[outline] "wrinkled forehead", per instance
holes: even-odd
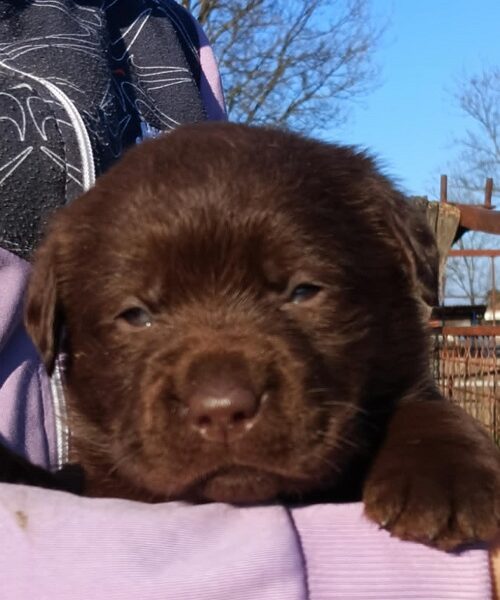
[[[111,287],[116,290],[126,287],[118,293],[135,293],[133,289],[175,289],[177,293],[208,290],[216,287],[244,289],[264,283],[283,285],[292,274],[300,271],[317,273],[323,262],[318,242],[292,210],[270,203],[265,206],[209,200],[202,202],[173,202],[157,199],[144,204],[141,210],[134,209],[127,215],[127,205],[122,206],[122,213],[113,222],[96,216],[94,226],[86,229],[88,256],[81,255],[82,267],[97,287],[100,279],[104,288]]]

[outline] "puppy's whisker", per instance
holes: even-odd
[[[326,388],[311,388],[306,390],[306,395],[311,394],[331,394],[332,392],[330,388],[324,387]]]

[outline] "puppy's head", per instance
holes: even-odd
[[[26,324],[49,369],[54,358],[54,331],[64,321],[68,359],[66,381],[75,447],[90,471],[101,465],[138,497],[204,499],[237,502],[262,501],[281,496],[296,496],[334,485],[339,474],[370,437],[377,415],[389,413],[396,399],[425,379],[427,357],[418,280],[418,253],[408,232],[411,209],[364,155],[283,132],[224,124],[189,125],[133,150],[88,193],[58,214],[37,256],[27,301]]]

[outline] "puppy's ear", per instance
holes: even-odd
[[[429,315],[431,308],[439,303],[438,297],[439,287],[439,258],[436,240],[434,234],[427,221],[425,211],[414,203],[406,201],[406,205],[403,206],[404,210],[398,211],[393,211],[391,222],[394,234],[407,265],[407,269],[417,295],[428,308]]]
[[[57,349],[56,342],[59,326],[57,281],[55,267],[55,250],[54,245],[50,239],[44,242],[36,253],[32,272],[28,286],[25,307],[24,319],[26,328],[41,356],[44,364],[49,374],[53,371]]]
[[[425,211],[422,205],[405,198],[383,179],[371,184],[376,196],[384,201],[382,205],[384,222],[389,232],[388,240],[397,253],[401,265],[405,270],[417,297],[422,301],[427,318],[430,314],[430,308],[438,304],[438,283],[439,259],[436,240],[433,232],[428,223]],[[380,204],[374,204],[380,211]]]

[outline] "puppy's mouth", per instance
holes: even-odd
[[[181,499],[198,502],[207,501],[222,502],[241,505],[268,502],[276,499],[285,487],[289,486],[287,478],[281,475],[261,470],[253,467],[239,466],[227,466],[204,474],[198,477],[187,486],[180,494]]]

